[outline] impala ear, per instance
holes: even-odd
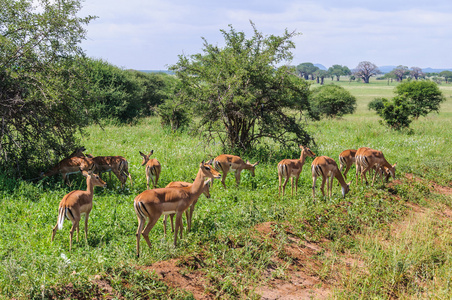
[[[139,153],[141,156],[145,156],[147,155],[143,154],[140,150]]]
[[[206,162],[206,164],[211,165],[212,165],[213,161],[213,159],[210,159],[210,160]]]
[[[257,166],[260,162],[261,161],[257,161],[253,166]]]
[[[150,157],[154,152],[154,150],[151,150],[149,154]]]

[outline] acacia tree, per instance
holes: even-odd
[[[396,80],[399,82],[402,82],[404,76],[408,75],[409,73],[408,67],[407,66],[399,65],[392,71],[395,76],[396,76]]]
[[[299,33],[286,31],[282,36],[269,35],[265,36],[256,29],[255,25],[251,23],[255,34],[248,40],[243,32],[238,32],[230,25],[230,31],[221,30],[226,43],[223,48],[210,44],[203,38],[204,42],[203,54],[196,54],[189,57],[180,54],[178,63],[170,67],[181,80],[181,88],[177,95],[178,103],[193,103],[195,111],[200,118],[199,128],[210,137],[219,138],[225,147],[231,150],[250,150],[261,138],[268,137],[285,144],[292,142],[307,144],[311,139],[300,123],[296,119],[286,108],[291,108],[299,111],[306,110],[310,107],[307,99],[309,92],[309,86],[306,81],[296,75],[288,65],[276,66],[292,60],[292,54],[290,50],[294,48],[294,44],[291,39]]]
[[[368,61],[363,61],[358,64],[358,65],[354,71],[354,75],[363,79],[364,83],[369,83],[369,78],[372,76],[379,74],[380,72],[377,66],[374,64]]]
[[[328,69],[329,74],[333,75],[331,76],[336,76],[336,80],[339,81],[341,75],[342,76],[346,76],[351,74],[351,73],[350,69],[346,66],[343,66],[336,64],[334,65]]]
[[[413,77],[417,80],[421,77],[425,76],[425,75],[422,70],[421,68],[417,67],[411,67],[410,74]]]
[[[76,131],[86,125],[85,107],[90,104],[87,100],[86,89],[83,89],[84,75],[80,73],[83,53],[78,45],[86,33],[84,28],[94,17],[79,18],[77,14],[81,7],[79,0],[54,1],[12,0],[0,0],[0,115],[2,126],[0,133],[0,164],[3,169],[20,176],[47,159],[50,148],[58,155],[74,147]]]
[[[310,79],[309,78],[309,76],[311,76],[311,80],[314,80],[314,76],[315,72],[319,70],[319,68],[315,66],[314,65],[314,64],[309,62],[305,62],[298,65],[296,68],[299,74],[306,80]]]

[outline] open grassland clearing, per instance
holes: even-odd
[[[301,173],[297,195],[291,198],[289,184],[284,198],[278,197],[278,179],[276,165],[282,158],[299,158],[299,148],[289,153],[270,142],[243,158],[253,162],[260,160],[254,178],[245,169],[238,188],[231,173],[226,180],[227,191],[217,179],[211,189],[211,200],[201,196],[194,212],[192,231],[184,234],[175,248],[171,234],[164,238],[162,220],[150,231],[151,249],[142,241],[140,259],[135,258],[137,220],[133,207],[134,197],[146,189],[146,178],[139,151],[146,153],[152,150],[162,166],[159,187],[177,180],[192,182],[201,161],[216,157],[222,151],[218,144],[207,144],[185,132],[173,133],[161,128],[158,118],[146,118],[133,126],[90,126],[82,143],[92,155],[121,155],[127,158],[134,185],[121,190],[117,177],[102,176],[109,186],[105,189],[95,188],[94,205],[89,220],[88,243],[84,241],[82,223],[80,241],[73,241],[73,250],[69,252],[69,221],[65,221],[63,230],[57,232],[54,242],[50,243],[51,231],[56,222],[58,204],[63,196],[74,189],[85,189],[85,180],[78,175],[71,175],[72,187],[64,186],[60,176],[37,182],[18,181],[0,176],[1,193],[0,204],[0,295],[4,299],[53,298],[91,299],[116,298],[125,299],[148,298],[182,299],[241,298],[292,299],[298,297],[311,298],[446,298],[450,291],[452,245],[450,235],[452,228],[452,158],[450,149],[452,133],[452,88],[447,85],[440,86],[447,98],[439,114],[433,114],[412,123],[412,132],[395,132],[379,124],[375,113],[367,111],[367,103],[377,96],[392,97],[392,87],[388,88],[385,82],[373,81],[368,85],[340,81],[358,98],[358,112],[340,119],[310,123],[307,127],[317,143],[310,147],[317,155],[326,155],[336,159],[341,150],[366,146],[382,150],[390,163],[397,163],[397,178],[384,185],[379,182],[373,187],[357,186],[354,177],[354,166],[349,173],[349,180],[353,179],[350,193],[342,200],[336,180],[332,199],[318,199],[314,205],[312,198],[310,165],[313,159],[308,157]]]

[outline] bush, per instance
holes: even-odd
[[[405,82],[398,85],[395,89],[395,93],[399,96],[403,96],[407,100],[410,107],[410,113],[414,118],[418,118],[420,116],[425,116],[431,112],[438,112],[440,107],[441,102],[445,101],[445,98],[435,82],[427,80],[423,80],[421,81],[415,81]]]
[[[356,98],[352,95],[346,90],[342,87],[332,84],[328,85],[322,86],[313,90],[309,98],[311,109],[310,114],[313,119],[318,120],[323,116],[331,118],[344,116],[342,115],[347,114],[352,114],[356,109]]]
[[[407,98],[400,96],[394,97],[392,102],[385,99],[381,99],[381,104],[383,104],[383,107],[377,110],[377,114],[382,118],[384,123],[393,129],[400,130],[404,128],[408,128],[412,120],[410,112],[411,110],[409,102]]]

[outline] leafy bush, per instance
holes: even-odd
[[[356,98],[349,92],[342,87],[332,84],[328,84],[330,85],[321,86],[313,90],[309,98],[310,102],[311,108],[310,114],[313,119],[319,120],[323,116],[331,118],[344,116],[342,115],[347,114],[352,114],[356,109]]]
[[[431,112],[438,112],[440,107],[440,103],[445,101],[445,98],[435,82],[427,80],[423,80],[419,81],[412,81],[399,84],[395,89],[395,93],[399,96],[403,96],[407,101],[410,106],[410,113],[414,118],[418,118],[420,116],[425,116]]]
[[[439,111],[440,103],[444,101],[445,99],[438,87],[437,84],[431,81],[409,81],[398,85],[395,89],[396,96],[391,100],[383,98],[377,98],[370,102],[368,105],[369,110],[375,110],[379,116],[383,119],[383,123],[395,130],[400,130],[404,128],[408,128],[413,119],[416,119],[420,116],[424,116],[433,111]]]

